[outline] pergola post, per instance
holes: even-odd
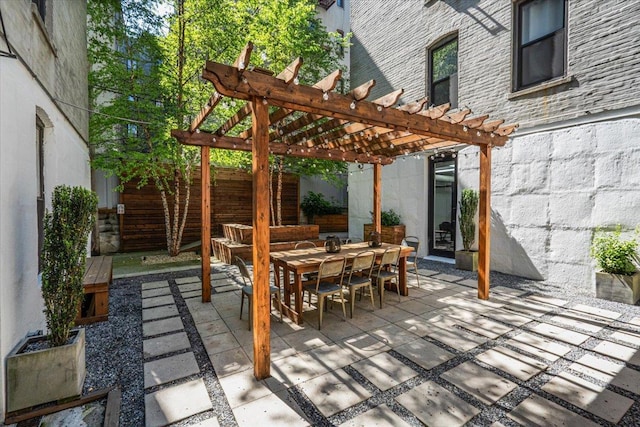
[[[373,227],[376,232],[381,233],[381,203],[382,181],[382,165],[378,163],[373,165]],[[362,236],[366,239],[368,236]]]
[[[270,259],[269,196],[267,189],[269,184],[269,115],[268,104],[263,103],[263,99],[254,97],[251,101],[253,142],[252,147],[253,201],[253,274],[254,281],[253,298],[251,306],[252,314],[253,345],[254,353],[254,376],[259,380],[270,377],[270,271],[269,267]]]
[[[201,262],[202,284],[202,302],[211,302],[211,296],[210,259],[211,249],[211,216],[210,212],[211,208],[210,199],[210,147],[202,145],[201,150]]]
[[[490,282],[489,278],[490,274],[490,239],[491,217],[490,197],[491,191],[491,145],[480,146],[479,185],[479,249],[478,272],[478,298],[485,300],[489,299],[489,294]]]

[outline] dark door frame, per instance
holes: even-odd
[[[428,231],[429,235],[428,244],[429,255],[442,256],[442,257],[455,258],[457,221],[456,215],[457,209],[457,157],[451,154],[438,154],[429,159],[428,208]],[[452,187],[451,214],[452,231],[453,251],[435,248],[434,241],[434,199],[435,165],[447,161],[454,161],[454,181]]]

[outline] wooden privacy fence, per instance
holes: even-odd
[[[166,249],[165,223],[161,198],[154,185],[150,184],[137,190],[137,182],[126,183],[119,202],[125,205],[121,231],[121,252],[127,252]],[[212,175],[211,196],[211,227],[212,235],[222,235],[222,223],[233,223],[252,224],[252,175],[242,170],[222,168],[215,168]],[[201,206],[200,173],[198,169],[191,187],[190,204],[182,242],[182,246],[200,240]],[[282,205],[282,219],[284,225],[297,224],[299,216],[299,180],[297,176],[287,174],[283,175]],[[173,212],[172,196],[169,198],[170,211]],[[274,179],[274,193],[276,188],[276,183]]]

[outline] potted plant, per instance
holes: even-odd
[[[91,191],[81,187],[58,186],[54,189],[51,212],[47,212],[44,219],[44,240],[42,252],[42,290],[48,335],[24,339],[7,357],[7,411],[11,412],[40,404],[81,395],[85,376],[85,338],[84,329],[72,330],[83,294],[83,283],[88,237],[93,227],[97,205],[97,196]]]
[[[635,304],[640,298],[640,274],[634,262],[637,257],[638,240],[637,242],[638,229],[635,238],[627,240],[621,239],[621,228],[619,224],[613,232],[605,232],[599,229],[595,233],[591,248],[591,254],[601,271],[596,271],[596,297],[613,301],[631,304]]]
[[[316,193],[310,190],[304,197],[300,206],[307,219],[307,224],[318,224],[320,227],[320,232],[337,231],[342,231],[344,230],[330,229],[333,223],[338,222],[340,227],[347,224],[349,218],[342,214],[342,208],[327,200],[322,193]],[[320,225],[316,220],[318,216],[327,216],[329,215],[339,215],[340,219],[332,218],[327,221],[320,221]]]
[[[400,245],[405,237],[406,228],[404,224],[401,224],[401,216],[392,209],[381,211],[381,240],[384,242]],[[373,224],[364,224],[364,239],[367,240],[369,236],[374,230]],[[371,212],[372,216],[373,212]]]
[[[478,263],[478,252],[472,249],[475,239],[475,216],[477,211],[479,196],[477,191],[472,189],[464,189],[461,194],[461,198],[459,202],[460,212],[458,219],[463,243],[463,250],[457,251],[455,253],[456,268],[471,271],[477,271]]]

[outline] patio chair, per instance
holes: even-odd
[[[398,264],[400,253],[400,248],[398,247],[387,249],[383,254],[380,262],[374,269],[371,275],[372,282],[375,281],[377,286],[380,300],[380,307],[382,308],[384,293],[384,287],[387,282],[395,282],[398,295],[398,300],[400,301],[399,277],[398,270]]]
[[[248,301],[249,322],[248,329],[251,330],[252,322],[252,312],[251,307],[253,295],[253,284],[252,277],[244,261],[239,257],[235,255],[233,264],[237,266],[240,272],[243,282],[245,285],[242,289],[241,296],[240,319],[242,319],[242,315],[245,295],[247,297]],[[278,287],[270,285],[270,295],[275,295],[279,303],[282,304],[280,290]],[[279,307],[280,315],[280,323],[282,323],[282,307]]]
[[[325,300],[328,296],[340,295],[344,320],[346,321],[346,314],[342,284],[346,260],[344,256],[335,256],[323,260],[319,267],[317,278],[313,280],[306,281],[303,285],[303,299],[305,291],[309,292],[309,305],[311,302],[311,293],[317,296],[318,322],[318,329],[321,330]]]
[[[373,309],[375,309],[371,279],[371,273],[373,269],[376,256],[374,251],[364,251],[357,254],[353,259],[351,267],[348,273],[348,279],[344,284],[345,288],[349,290],[350,300],[350,318],[353,318],[353,314],[355,303],[355,295],[357,290],[360,289],[361,293],[365,287],[369,286],[369,292]]]
[[[294,249],[314,249],[317,247],[315,243],[310,241],[304,240],[306,241],[300,241],[296,243]]]
[[[418,259],[418,254],[420,246],[420,241],[418,237],[414,236],[406,236],[405,241],[406,245],[412,247],[413,251],[409,255],[407,258],[408,267],[412,267],[415,271],[418,284],[419,286],[419,278],[417,261]]]

